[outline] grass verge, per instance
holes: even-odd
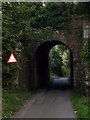
[[[50,72],[50,82],[49,80],[50,84],[52,84],[54,80],[53,75],[54,77],[54,73]]]
[[[24,89],[20,90],[22,89],[18,89],[11,91],[13,90],[7,90],[3,89],[2,92],[2,99],[3,97],[2,102],[2,117],[5,118],[10,118],[15,115],[15,113],[19,111],[20,109],[24,104],[27,99],[31,98],[31,93],[26,89]]]
[[[71,98],[73,106],[78,118],[88,118],[89,114],[88,113],[88,97],[87,96],[83,96],[79,94],[73,93]]]

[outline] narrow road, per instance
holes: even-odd
[[[14,118],[76,118],[76,116],[71,103],[70,99],[70,95],[71,91],[68,88],[69,84],[70,85],[67,79],[68,78],[62,78],[56,77],[52,86],[47,90],[41,90],[34,96],[33,97],[27,104],[25,104],[22,110],[16,114]]]

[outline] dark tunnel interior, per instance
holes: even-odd
[[[49,64],[49,53],[53,46],[54,47],[55,45],[59,45],[60,44],[65,46],[69,49],[70,53],[70,59],[71,57],[70,62],[70,73],[71,83],[70,81],[71,85],[71,88],[73,88],[73,56],[70,49],[63,43],[59,41],[50,41],[46,42],[40,45],[37,50],[36,53],[36,64],[37,78],[39,84],[38,87],[41,88],[47,87],[49,84],[50,77]]]

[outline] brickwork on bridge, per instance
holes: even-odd
[[[29,58],[28,56],[28,61],[26,63],[29,70],[28,76],[28,80],[30,84],[28,84],[30,88],[32,88],[36,87],[39,83],[39,74],[42,74],[42,72],[47,72],[43,69],[45,68],[44,63],[47,67],[46,69],[48,72],[48,62],[46,65],[46,63],[48,60],[48,55],[51,48],[56,45],[58,44],[62,44],[68,47],[72,56],[72,71],[73,77],[72,75],[73,83],[75,90],[81,90],[83,86],[82,82],[85,78],[85,73],[83,65],[81,61],[80,54],[82,50],[83,44],[83,26],[88,25],[90,26],[90,17],[86,17],[82,16],[80,17],[72,17],[68,23],[62,28],[59,30],[54,31],[51,35],[51,39],[50,40],[46,39],[43,41],[38,41],[34,40],[33,42],[29,43],[27,47],[27,51],[30,51]],[[39,67],[38,64],[38,63],[41,64],[40,69],[36,69]],[[22,76],[22,74],[24,74],[23,70],[21,73],[20,71],[20,76]],[[50,79],[48,78],[50,77],[46,78],[45,75],[44,73],[43,80],[44,78],[46,79]],[[25,78],[20,78],[22,77],[19,78],[23,80]],[[41,73],[39,73],[39,72],[41,68]],[[44,85],[45,83],[42,79],[43,83]],[[40,57],[42,58],[39,59],[39,58]],[[42,66],[44,67],[41,67]]]

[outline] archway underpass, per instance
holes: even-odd
[[[49,55],[50,51],[54,46],[59,45],[66,46],[68,49],[70,53],[70,86],[68,87],[73,88],[74,84],[73,79],[73,56],[71,50],[63,43],[59,41],[47,41],[49,42],[45,42],[39,46],[36,52],[36,67],[37,75],[38,87],[40,88],[44,88],[50,86],[50,72],[49,59]],[[61,88],[62,87],[62,83],[60,83],[60,80],[59,83],[58,83],[54,86],[59,87]],[[60,79],[59,77],[58,81],[59,79]]]
[[[46,35],[42,37],[44,38],[33,38],[33,40],[28,42],[28,43],[25,48],[25,52],[24,56],[26,59],[27,60],[23,59],[23,65],[21,66],[22,70],[20,70],[19,75],[19,82],[21,85],[26,84],[27,86],[30,90],[33,89],[37,88],[37,86],[43,86],[43,87],[48,85],[48,82],[50,78],[49,71],[49,51],[56,45],[57,45],[61,44],[65,46],[69,49],[71,56],[70,69],[71,67],[71,83],[72,89],[73,87],[75,91],[82,93],[83,89],[85,89],[85,68],[82,62],[81,57],[81,52],[83,48],[83,35],[82,35],[85,26],[89,25],[90,18],[88,15],[86,18],[83,16],[81,17],[77,16],[71,18],[70,21],[69,20],[65,26],[64,26],[59,30],[58,31],[56,30],[51,31],[49,34],[43,33]]]

